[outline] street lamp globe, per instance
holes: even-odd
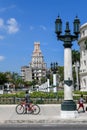
[[[62,21],[59,16],[58,16],[55,22],[55,33],[59,35],[61,32],[62,34]]]
[[[74,34],[78,35],[79,34],[80,22],[80,21],[76,15],[76,19],[75,17],[73,24],[74,24]]]

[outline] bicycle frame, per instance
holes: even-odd
[[[26,101],[21,101],[20,104],[17,105],[15,111],[16,109],[17,114],[24,114],[22,113],[32,114],[36,115],[40,113],[40,108],[37,104],[29,103],[24,102]]]
[[[33,111],[32,107],[33,108],[32,106],[34,105],[31,103],[27,103],[24,101],[22,101],[21,103],[21,107],[22,105],[25,109],[26,107],[28,111]]]

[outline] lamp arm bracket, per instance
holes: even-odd
[[[58,36],[58,40],[65,41],[65,36],[63,35],[58,35],[57,38]]]
[[[71,41],[79,40],[78,39],[78,35],[71,35]]]

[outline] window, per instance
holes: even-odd
[[[84,85],[85,87],[86,85],[86,79],[83,79]]]
[[[83,52],[83,53],[85,57],[86,52],[85,54],[85,49]]]
[[[87,49],[87,38],[85,41],[85,49]]]
[[[84,59],[84,64],[86,67],[86,61]]]
[[[85,33],[85,32],[83,31],[82,33],[84,37]]]

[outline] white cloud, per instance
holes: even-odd
[[[0,28],[3,28],[4,26],[4,21],[1,17],[0,19]]]
[[[46,30],[47,30],[45,26],[44,25],[40,25],[40,28],[45,31]]]
[[[13,9],[17,6],[15,5],[10,5],[12,6],[4,7],[0,8],[0,12],[4,12],[8,10]]]
[[[4,38],[4,36],[0,35],[0,40],[3,40]]]
[[[7,30],[9,34],[15,33],[19,31],[19,27],[17,22],[15,18],[10,18],[7,22]]]
[[[0,33],[1,31],[3,32],[6,33],[6,32],[10,34],[17,33],[19,31],[19,26],[18,23],[15,18],[11,18],[9,19],[5,22],[4,19],[0,18]],[[0,36],[0,39],[3,39],[3,37]],[[5,24],[5,23],[7,23]]]
[[[35,29],[33,28],[35,27],[31,26],[29,28],[31,31]]]
[[[48,29],[43,25],[39,25],[39,29],[46,31]],[[31,25],[29,28],[31,31],[35,29],[35,27]]]
[[[0,61],[2,61],[6,58],[4,56],[0,56]]]

